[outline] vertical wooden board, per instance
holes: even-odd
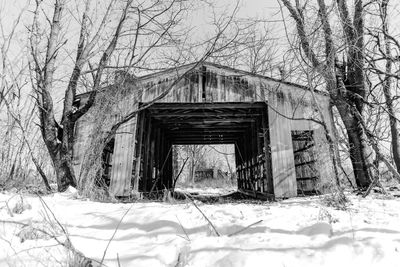
[[[176,101],[181,103],[184,102],[185,102],[187,95],[187,91],[185,89],[186,87],[184,83],[184,80],[182,80],[176,85],[178,93],[178,99],[177,97]]]
[[[265,84],[263,83],[265,82],[260,81],[259,84],[260,93],[260,97],[261,101],[266,101],[264,100],[268,101],[268,97],[267,88]]]
[[[264,183],[265,187],[264,186],[264,191],[273,194],[273,189],[272,164],[270,147],[270,131],[268,121],[268,108],[263,112],[262,116],[263,144],[263,149],[260,151],[264,153],[264,165],[263,169],[265,173],[264,175],[266,180]]]
[[[256,90],[256,86],[251,80],[247,80],[249,93],[250,95],[250,101],[252,102],[257,101]]]
[[[224,75],[225,74],[220,74],[221,85],[220,89],[221,91],[220,102],[224,102],[226,98],[226,79]]]
[[[143,89],[141,91],[141,102],[146,102],[147,94],[148,84],[150,83],[145,82],[147,83],[143,84]]]
[[[199,85],[198,88],[198,102],[203,102],[202,96],[203,92],[203,76],[201,70],[198,74],[199,79],[197,80],[199,80],[198,85]]]
[[[223,101],[228,102],[229,102],[230,96],[230,90],[232,85],[231,84],[231,78],[229,76],[225,76],[224,79],[224,96]]]
[[[180,88],[180,102],[189,102],[190,93],[188,89],[188,84],[185,78],[179,82],[177,86]]]
[[[116,133],[114,151],[112,160],[113,164],[111,173],[110,190],[111,193],[116,196],[128,196],[130,193],[131,181],[131,177],[133,165],[133,159],[135,152],[136,124],[137,116],[136,116],[126,123],[120,126]]]
[[[191,98],[190,82],[190,80],[189,79],[185,77],[184,79],[185,97],[185,102],[190,102]]]
[[[218,102],[222,102],[222,79],[220,74],[218,74],[217,77],[217,86],[216,93],[217,91],[216,101]]]
[[[198,95],[197,92],[198,89],[195,83],[191,81],[190,85],[191,95],[191,102],[196,104]]]
[[[147,96],[147,101],[152,101],[150,100],[154,99],[155,91],[158,85],[156,81],[156,83],[148,89]]]
[[[211,96],[211,101],[214,102],[218,102],[218,89],[219,91],[218,82],[218,78],[217,73],[213,72],[211,72],[210,75],[210,82],[209,80],[210,87],[209,85],[211,92],[210,90]]]
[[[249,84],[247,79],[245,78],[241,78],[240,80],[240,84],[242,99],[243,100],[246,102],[254,101],[253,100],[253,95],[251,91],[251,88]]]
[[[253,85],[255,89],[255,101],[265,101],[265,99],[263,96],[262,98],[260,84],[261,83],[252,81]]]
[[[245,87],[245,83],[244,83],[242,78],[240,77],[238,77],[237,81],[236,79],[237,96],[240,98],[237,100],[241,102],[246,101],[246,93],[247,88]]]
[[[208,69],[205,74],[205,92],[206,102],[211,102],[213,101],[212,96],[211,79],[211,74],[212,74]],[[204,81],[203,82],[204,84]]]
[[[165,102],[173,102],[173,90],[174,89],[170,90],[164,98],[165,100]]]
[[[297,187],[295,173],[294,159],[291,135],[290,121],[276,113],[270,106],[268,109],[268,114],[270,133],[271,150],[274,191],[275,197],[292,197],[297,195]],[[277,111],[286,115],[290,116],[290,111],[287,104],[276,97],[275,93],[269,93],[269,104],[273,106]]]
[[[231,102],[240,102],[241,100],[240,87],[239,89],[238,80],[240,78],[234,77],[231,80],[230,78],[231,84],[230,82],[230,87],[228,88],[229,92],[229,99],[226,101]]]
[[[137,150],[139,150],[134,152],[137,154],[136,163],[135,177],[133,185],[133,190],[138,191],[139,191],[139,181],[141,177],[142,160],[142,156],[143,140],[144,139],[143,135],[145,124],[145,117],[143,113],[140,117],[140,121],[137,124],[138,130],[137,128],[138,135]]]
[[[151,137],[150,146],[150,152],[148,164],[148,173],[147,188],[151,189],[152,188],[155,181],[154,180],[155,176],[154,178],[155,171],[154,169],[155,163],[154,165],[155,157],[155,132],[153,129],[152,139]]]

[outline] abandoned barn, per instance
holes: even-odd
[[[332,129],[332,116],[329,106],[329,97],[322,92],[316,91],[312,92],[305,87],[282,81],[211,63],[196,63],[182,66],[137,78],[116,78],[116,85],[105,90],[109,108],[103,108],[103,112],[89,112],[76,123],[76,138],[74,146],[74,168],[79,178],[90,138],[102,132],[106,132],[119,120],[134,111],[139,110],[131,119],[120,126],[115,135],[105,148],[102,155],[105,179],[109,179],[109,188],[111,193],[117,196],[127,196],[136,191],[145,192],[167,188],[171,188],[173,179],[172,146],[187,144],[234,144],[238,190],[262,197],[291,197],[299,194],[323,191],[330,186],[333,174],[331,157],[323,126],[315,121],[321,118],[317,103],[328,129]],[[83,106],[89,95],[87,93],[79,95],[76,105]],[[97,94],[96,105],[101,107],[104,103]]]

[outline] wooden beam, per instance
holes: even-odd
[[[267,107],[267,105],[263,102],[253,102],[249,103],[237,102],[224,102],[222,103],[157,103],[148,108],[147,110],[151,112],[154,110],[169,109],[189,109],[193,110],[200,109],[219,109],[223,108],[232,109],[241,109],[239,108],[246,109],[254,109],[258,108],[262,109]]]
[[[270,138],[269,126],[268,113],[267,115],[268,110],[267,109],[263,112],[262,121],[262,125],[263,137],[264,147],[265,159],[264,168],[266,179],[266,184],[267,186],[266,191],[270,194],[274,194],[273,180],[272,173],[272,159],[271,155]]]
[[[254,118],[261,115],[260,113],[245,113],[241,114],[233,113],[225,113],[217,114],[214,112],[203,112],[201,113],[192,113],[184,114],[180,113],[174,114],[168,113],[170,114],[152,114],[152,116],[156,119],[169,118],[173,118],[177,119],[182,118],[182,119],[193,118],[205,118],[209,119],[213,118],[217,119],[221,118],[223,119],[238,118],[245,118],[249,117],[250,118]]]
[[[135,180],[133,184],[133,190],[138,191],[139,191],[139,183],[142,164],[143,143],[144,137],[143,135],[145,126],[145,117],[143,113],[140,113],[139,118],[140,116],[140,119],[138,125],[138,133],[137,144],[136,161]]]

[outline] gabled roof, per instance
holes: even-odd
[[[181,73],[186,70],[195,69],[199,69],[203,67],[211,67],[223,70],[230,73],[238,75],[244,75],[257,78],[271,81],[288,85],[303,89],[304,90],[309,90],[308,86],[305,86],[283,80],[277,79],[262,75],[253,73],[246,71],[222,65],[205,61],[203,62],[196,62],[182,65],[175,67],[173,67],[152,73],[141,76],[134,78],[138,81],[143,81],[152,79],[157,77],[161,75],[167,75],[168,73],[179,72]],[[322,95],[328,95],[326,92],[314,89],[315,92]],[[82,96],[91,92],[87,92],[77,95]]]
[[[236,73],[240,75],[246,75],[263,79],[270,80],[276,82],[282,83],[301,88],[305,89],[309,89],[305,86],[290,82],[278,79],[272,78],[271,77],[258,74],[226,66],[215,63],[205,61],[203,62],[197,62],[181,65],[176,67],[172,67],[164,70],[148,74],[141,76],[138,77],[139,80],[148,79],[150,79],[157,76],[161,74],[166,74],[169,72],[178,71],[192,68],[197,64],[196,68],[206,67],[209,66],[220,69],[227,70],[225,71]]]

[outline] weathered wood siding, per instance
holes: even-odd
[[[297,195],[297,186],[291,132],[295,130],[313,130],[314,134],[314,140],[316,144],[317,161],[318,170],[320,174],[319,188],[322,192],[325,187],[331,183],[331,179],[333,173],[331,157],[323,126],[315,122],[306,119],[312,118],[319,120],[321,119],[310,92],[293,86],[275,83],[265,83],[265,87],[268,92],[267,100],[269,105],[268,113],[269,119],[269,127],[271,139],[271,150],[273,174],[274,191],[275,197],[291,197]],[[331,128],[331,117],[329,111],[329,97],[319,94],[315,94],[318,104],[321,108],[328,127]]]
[[[112,166],[110,187],[109,190],[115,195],[120,196],[124,196],[129,195],[130,191],[132,177],[134,155],[135,153],[136,127],[136,117],[119,127],[116,134],[115,139],[114,154],[113,152]]]
[[[180,70],[175,73],[164,73],[156,76],[151,75],[140,80],[141,88],[139,95],[140,102],[146,103],[151,101],[163,93],[169,92],[164,97],[156,102],[179,103],[221,102],[251,102],[264,101],[264,93],[261,89],[260,78],[255,78],[251,75],[240,73],[234,73],[225,69],[212,66],[207,66],[207,68],[200,67],[192,72],[187,74],[174,88],[168,91],[170,85],[174,82],[176,77],[183,74],[187,69]]]
[[[91,153],[89,145],[97,136],[101,136],[105,137],[113,125],[138,107],[137,92],[132,84],[130,88],[126,88],[118,94],[113,94],[113,92],[108,92],[109,96],[105,100],[109,106],[107,107],[102,107],[104,99],[100,98],[96,99],[95,108],[92,109],[78,120],[75,127],[76,135],[73,152],[73,158],[74,170],[79,180],[85,178],[80,176],[83,174],[82,164],[87,156]],[[117,196],[123,196],[130,195],[133,169],[133,163],[135,152],[136,130],[137,115],[130,120],[119,127],[115,137],[115,143],[111,163],[112,167],[111,171],[110,192]],[[80,98],[80,106],[85,105],[89,95],[85,95]]]
[[[314,118],[319,119],[311,94],[303,88],[271,79],[211,64],[204,64],[191,71],[170,90],[170,87],[177,77],[187,72],[192,67],[188,66],[143,77],[131,84],[126,84],[125,92],[111,111],[114,115],[108,117],[104,124],[110,125],[123,116],[137,109],[139,103],[147,103],[156,99],[161,95],[166,95],[157,100],[158,103],[245,102],[266,102],[269,106],[262,128],[269,132],[270,147],[263,149],[267,142],[260,145],[258,141],[247,140],[258,152],[253,155],[247,155],[248,160],[239,164],[239,168],[250,168],[246,170],[242,170],[244,177],[254,175],[258,176],[271,166],[267,166],[265,159],[259,159],[260,155],[266,154],[271,151],[273,192],[276,197],[291,197],[297,195],[296,179],[291,131],[296,130],[313,130],[318,156],[316,157],[318,161],[321,189],[330,183],[332,175],[332,166],[328,146],[322,126],[316,123],[306,120],[296,120],[300,118]],[[132,179],[137,190],[140,166],[148,164],[155,156],[158,161],[158,155],[145,155],[140,145],[140,150],[136,153],[137,116],[119,128],[116,136],[112,163],[114,167],[112,170],[110,190],[114,195],[128,195],[132,187]],[[76,173],[80,173],[84,153],[84,148],[93,125],[90,116],[85,116],[78,121],[76,128],[77,136],[74,148],[74,161]],[[331,115],[329,111],[329,97],[316,93],[318,103],[322,109],[328,126],[331,127]],[[264,192],[268,191],[267,182],[258,182],[254,185],[248,184],[244,186]],[[147,136],[142,136],[144,129],[140,129],[140,137],[144,142]],[[148,169],[144,171],[156,177],[158,174]],[[163,144],[165,148],[164,155],[168,152],[168,147],[172,144]],[[241,146],[240,150],[246,150]]]

